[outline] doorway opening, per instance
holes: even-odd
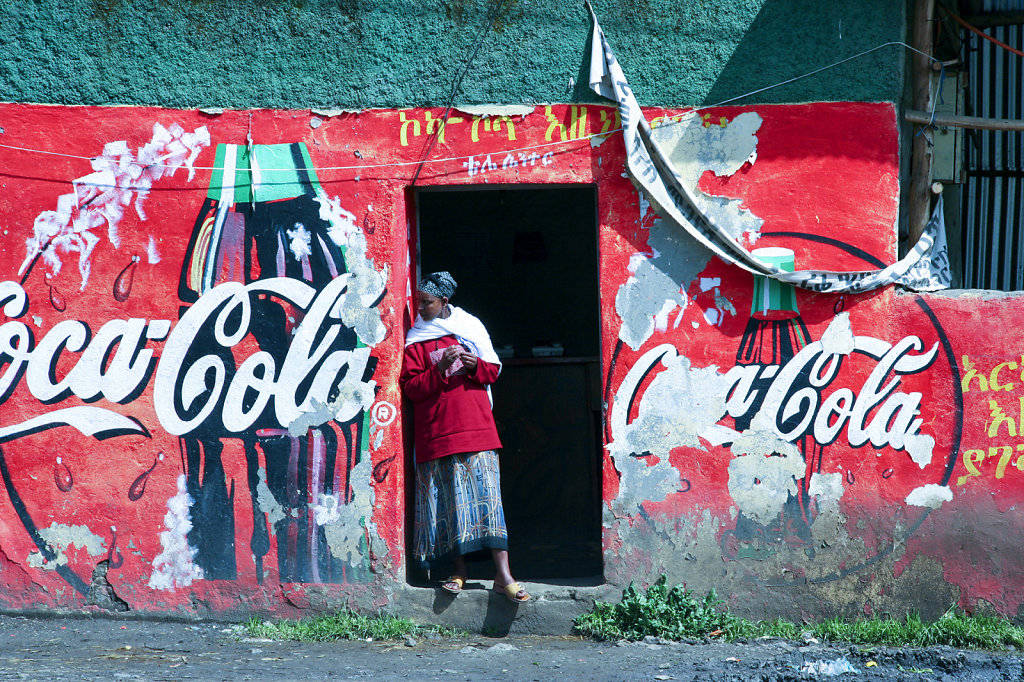
[[[601,541],[601,411],[596,186],[589,185],[502,186],[498,187],[419,188],[415,193],[419,277],[426,273],[447,269],[459,284],[452,303],[477,316],[487,328],[504,368],[493,389],[494,415],[503,447],[500,454],[502,496],[508,530],[511,568],[517,579],[536,582],[603,583]],[[470,579],[488,580],[494,575],[489,553],[466,556]],[[408,573],[411,582],[444,579],[444,567],[425,575],[410,557]],[[411,547],[412,486],[406,488],[409,512],[407,547]]]

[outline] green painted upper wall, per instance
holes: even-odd
[[[0,0],[0,101],[76,104],[130,104],[174,107],[283,108],[331,107],[356,108],[444,105],[462,65],[479,41],[481,46],[456,98],[456,104],[597,101],[585,84],[591,21],[578,0],[505,0],[494,30],[479,38],[488,12],[499,4],[491,0]],[[641,104],[672,106],[715,103],[773,84],[888,42],[905,39],[904,0],[592,0],[596,11]],[[742,100],[747,103],[831,100],[894,101],[900,97],[904,60],[903,49],[892,45],[824,73]]]

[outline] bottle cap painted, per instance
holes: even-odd
[[[798,314],[795,291],[793,286],[763,276],[755,275],[751,315],[758,317],[791,317],[787,313]],[[787,272],[793,272],[795,268],[795,253],[790,249],[775,247],[754,249],[751,254],[760,261]]]

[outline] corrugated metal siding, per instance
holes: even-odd
[[[1024,0],[984,0],[982,7],[984,12],[999,11],[1009,11],[1024,10]]]
[[[963,270],[963,287],[1007,290],[1024,290],[1024,145],[1024,132],[976,130],[966,136],[966,179],[962,218],[964,231]],[[969,50],[967,56],[969,114],[986,118],[1024,119],[1024,59],[970,32],[965,32],[964,37]],[[1017,49],[1024,49],[1024,24],[984,28],[987,34]],[[1024,0],[988,0],[986,10],[1011,10],[1024,8]]]

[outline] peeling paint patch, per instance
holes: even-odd
[[[654,128],[654,136],[665,149],[685,184],[693,191],[700,209],[719,224],[727,225],[731,235],[736,238],[745,233],[754,241],[763,221],[748,210],[740,207],[741,201],[706,195],[697,186],[701,175],[709,170],[720,176],[732,175],[746,163],[756,160],[757,139],[754,134],[763,121],[756,113],[748,112],[738,116],[725,127],[713,126],[705,129],[699,118],[694,117]],[[640,262],[616,294],[615,308],[623,323],[618,337],[636,351],[657,331],[664,331],[660,321],[676,307],[685,308],[687,304],[685,291],[710,260],[711,253],[688,234],[667,226],[658,218],[650,226],[648,244],[655,255]],[[645,215],[645,200],[641,198],[641,222]],[[715,318],[720,321],[723,307]]]
[[[637,259],[635,272],[617,291],[615,302],[616,313],[624,321],[618,337],[635,351],[655,333],[657,315],[668,307],[670,312],[676,308],[685,308],[688,302],[684,289],[685,283],[691,281],[703,270],[710,258],[710,253],[688,234],[682,234],[666,225],[659,218],[651,225],[648,243],[656,255],[651,258],[641,256]]]
[[[350,563],[358,563],[366,551],[374,551],[378,558],[386,554],[386,550],[376,551],[386,546],[372,521],[375,495],[371,483],[371,458],[365,457],[351,470],[350,477],[354,498],[347,504],[339,505],[336,500],[327,500],[328,495],[322,496],[321,503],[315,507],[315,521],[324,528],[327,542],[332,555]]]
[[[296,261],[300,261],[304,258],[308,258],[311,253],[310,245],[312,236],[302,223],[295,223],[292,229],[287,230],[286,233],[289,238],[289,247]]]
[[[45,562],[41,553],[37,551],[31,553],[26,560],[30,567],[52,570],[69,562],[65,553],[72,546],[85,549],[92,556],[101,556],[106,549],[104,540],[95,534],[85,525],[66,525],[53,522],[50,526],[39,530],[39,534],[56,555],[55,560]]]
[[[260,511],[267,514],[267,519],[272,527],[279,521],[285,518],[285,513],[283,508],[274,496],[267,483],[267,474],[265,468],[260,467],[257,472],[258,479],[257,490],[257,505]]]
[[[947,486],[935,484],[927,484],[914,489],[907,497],[906,500],[907,504],[915,506],[927,507],[933,509],[937,509],[941,506],[943,502],[951,501],[953,497],[951,489]]]
[[[669,315],[674,311],[677,306],[676,302],[668,300],[664,301],[662,309],[655,315],[655,329],[660,332],[665,332],[667,329]]]
[[[844,492],[843,481],[843,477],[841,473],[833,473],[829,474],[815,473],[811,480],[808,490],[809,495],[824,500],[839,501],[842,497]]]
[[[150,234],[147,245],[147,262],[150,264],[155,264],[161,262],[161,257],[154,237]]]
[[[320,494],[317,503],[313,505],[314,519],[317,525],[323,526],[340,520],[340,503],[336,496],[328,494]]]
[[[924,434],[909,434],[904,437],[904,447],[911,458],[922,470],[932,462],[935,440],[932,436]]]
[[[473,116],[487,117],[492,116],[525,116],[531,114],[536,108],[530,105],[503,105],[491,104],[489,105],[467,105],[456,107],[456,110]]]
[[[716,286],[714,290],[715,302],[715,307],[706,309],[704,312],[705,321],[709,324],[715,326],[720,326],[724,320],[727,313],[734,316],[737,314],[736,308],[728,298],[721,294],[720,290]]]
[[[322,190],[317,193],[316,199],[320,205],[319,217],[329,223],[328,234],[335,244],[345,249],[345,264],[350,277],[346,294],[341,300],[340,316],[343,322],[354,330],[362,343],[372,347],[383,340],[387,331],[382,321],[378,303],[383,295],[388,277],[388,269],[386,264],[381,272],[376,271],[373,259],[367,257],[367,241],[364,233],[355,222],[355,216],[340,205],[340,199],[328,197]]]
[[[198,551],[189,545],[187,536],[193,526],[190,513],[192,499],[186,490],[186,475],[180,474],[177,480],[177,493],[167,500],[167,512],[164,518],[165,530],[159,534],[162,550],[153,561],[153,570],[147,585],[153,589],[170,590],[191,585],[193,581],[204,578],[202,569],[192,561]]]
[[[363,111],[359,109],[335,108],[331,108],[329,109],[312,109],[310,110],[312,114],[329,118],[345,114],[359,114]]]
[[[312,398],[302,405],[302,411],[297,418],[287,425],[290,435],[298,437],[306,433],[308,429],[318,427],[332,420],[344,422],[354,417],[362,410],[369,410],[375,399],[376,380],[362,381],[362,374],[369,358],[369,347],[352,349],[346,374],[336,389],[338,397],[326,404]]]
[[[721,277],[702,277],[699,284],[701,292],[706,292],[721,286]]]
[[[716,305],[721,311],[726,312],[734,316],[737,314],[736,308],[728,298],[722,294],[718,288],[715,288],[715,301]]]
[[[680,474],[668,461],[670,450],[684,446],[702,448],[700,434],[712,428],[725,411],[726,385],[716,367],[692,368],[688,357],[676,355],[675,349],[666,344],[651,350],[638,360],[617,392],[612,415],[612,440],[607,446],[620,473],[620,499],[658,502],[679,489]],[[627,424],[623,406],[628,405],[637,381],[659,361],[665,368],[653,380],[641,399],[637,417]],[[659,460],[652,465],[637,456],[654,455]],[[682,403],[687,409],[678,409]]]
[[[797,480],[803,476],[806,466],[798,452],[796,456],[779,454],[771,456],[745,455],[737,457],[730,462],[728,487],[730,494],[743,514],[762,525],[768,525],[779,515],[788,497],[797,493]]]
[[[848,312],[842,312],[835,317],[822,335],[820,342],[824,353],[829,354],[848,355],[854,351],[855,345],[855,340],[850,321]]]
[[[760,455],[764,456],[779,455],[797,459],[801,459],[801,454],[797,446],[793,443],[780,438],[772,419],[763,408],[752,419],[749,428],[738,435],[733,442],[730,449],[734,455]],[[802,470],[798,478],[804,474]]]
[[[756,161],[758,140],[756,134],[764,120],[753,111],[738,115],[724,126],[705,126],[701,118],[695,115],[685,117],[679,121],[657,126],[652,134],[666,152],[685,185],[693,190],[698,208],[716,223],[723,226],[732,237],[738,238],[745,233],[752,236],[751,241],[755,241],[763,221],[749,210],[741,207],[741,200],[712,196],[698,189],[699,178],[708,170],[720,177],[731,176],[745,165]]]
[[[688,357],[675,354],[675,349],[666,344],[653,349],[640,358],[629,373],[642,375],[659,360],[665,368],[653,380],[641,399],[637,416],[630,424],[624,424],[625,416],[613,420],[613,440],[607,445],[613,455],[629,453],[649,453],[665,458],[674,447],[685,446],[703,448],[699,440],[700,434],[715,424],[725,411],[726,386],[716,367],[693,368]],[[626,405],[630,399],[637,377],[627,376],[616,395],[616,405]],[[688,409],[679,409],[679,405],[686,405]]]

